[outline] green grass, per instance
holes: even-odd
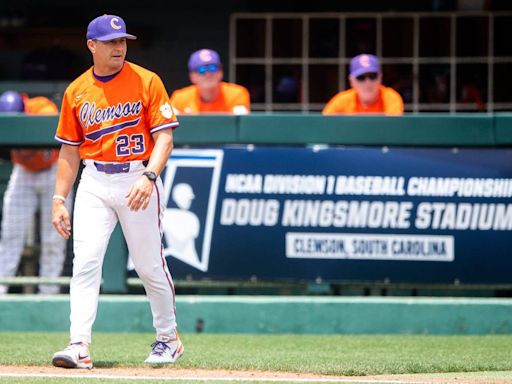
[[[360,375],[484,371],[512,371],[512,336],[430,336],[408,335],[379,336],[305,335],[245,335],[183,334],[182,339],[185,345],[185,354],[176,365],[185,368],[288,371],[336,375]],[[0,333],[0,365],[26,365],[49,366],[53,352],[63,348],[67,342],[67,335],[59,333]],[[154,337],[150,334],[95,333],[92,351],[95,367],[124,367],[142,366]]]

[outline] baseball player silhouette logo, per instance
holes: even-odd
[[[200,228],[200,223],[197,215],[189,210],[195,197],[191,185],[184,183],[179,183],[174,186],[172,190],[172,199],[176,204],[178,208],[167,208],[165,212],[163,221],[164,235],[166,237],[168,246],[167,252],[171,255],[180,259],[190,265],[199,269],[202,267],[196,250],[195,241],[199,234]],[[180,223],[180,225],[172,225],[176,223]]]
[[[216,202],[223,156],[223,150],[198,150],[175,149],[162,176],[164,187],[164,198],[167,203],[162,223],[163,231],[164,256],[171,256],[194,268],[204,272],[208,272],[209,257]]]

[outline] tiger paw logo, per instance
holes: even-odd
[[[166,103],[160,106],[160,111],[163,117],[167,119],[171,118],[172,116],[172,108],[168,102],[166,102]]]

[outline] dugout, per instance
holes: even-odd
[[[418,296],[472,296],[509,297],[512,286],[506,273],[509,261],[508,238],[510,231],[510,155],[512,117],[508,114],[429,115],[407,114],[402,117],[325,117],[318,114],[254,114],[247,116],[181,116],[181,127],[175,131],[177,171],[192,154],[210,159],[221,151],[223,157],[211,230],[210,260],[206,267],[186,265],[186,261],[169,257],[178,293],[199,294],[280,294]],[[0,143],[2,147],[54,145],[53,136],[57,120],[56,116],[0,116]],[[115,231],[105,260],[103,289],[105,293],[140,292],[140,283],[125,269],[127,253],[122,233]],[[277,220],[256,223],[239,216],[239,222],[230,222],[226,212],[233,200],[242,205],[252,201],[272,201],[282,209]],[[473,215],[483,215],[484,206],[494,206],[493,227],[458,228],[465,220],[447,209],[450,205],[460,210],[473,209]],[[345,244],[344,254],[326,253],[321,258],[304,249],[305,242],[319,241],[327,234],[333,234],[330,240]],[[307,190],[284,190],[276,175],[315,174],[315,187]],[[325,206],[338,203],[340,215],[346,202],[363,216],[365,202],[373,202],[365,222],[358,215],[349,224],[339,221],[341,216],[331,216],[331,221],[324,221],[330,209]],[[387,178],[395,184],[378,184],[373,178],[369,187],[346,184],[348,174],[358,177],[369,174],[379,174],[381,183]],[[398,204],[418,216],[417,209],[429,210],[430,228],[425,228],[394,208]],[[402,241],[400,250],[372,257],[368,246],[372,244],[391,248],[395,239]],[[270,186],[240,183],[240,175],[273,176]],[[326,183],[330,174],[337,175],[339,186],[331,193],[318,190],[324,174]],[[315,207],[315,201],[328,202],[318,206],[321,217],[305,219],[297,210],[308,205],[310,214]],[[444,189],[437,193],[425,185],[422,194],[418,192],[420,178],[442,183]],[[290,236],[304,248],[288,248],[284,241]],[[380,205],[388,207],[387,219],[378,219]],[[17,278],[16,284],[31,285],[38,280]],[[8,165],[4,161],[2,179],[7,180]],[[460,182],[460,193],[453,193],[453,182]],[[349,252],[349,241],[362,247]],[[400,226],[393,225],[398,214],[403,216]],[[490,193],[484,191],[486,183],[494,183]],[[228,175],[236,175],[239,179],[227,183]],[[413,261],[409,257],[421,255],[427,259]],[[433,252],[413,247],[436,247]],[[256,250],[240,248],[246,243]],[[453,254],[444,249],[452,244]],[[68,281],[64,277],[61,282],[65,287]],[[258,250],[257,243],[267,244]],[[65,274],[70,276],[70,263]],[[200,251],[205,243],[196,245]],[[194,167],[186,163],[187,171]],[[405,187],[410,182],[414,190]],[[286,188],[297,188],[293,183]],[[273,166],[264,166],[268,160]]]

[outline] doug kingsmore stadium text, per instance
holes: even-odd
[[[225,194],[233,194],[233,198],[224,198],[221,203],[220,224],[226,226],[294,227],[294,231],[286,233],[286,256],[291,257],[324,258],[388,259],[452,261],[454,257],[454,236],[422,233],[426,231],[480,230],[512,230],[512,204],[498,202],[486,203],[487,198],[508,200],[512,195],[512,179],[488,178],[464,178],[371,176],[319,175],[228,174],[224,187]],[[339,233],[343,228],[350,229],[400,230],[397,234],[357,233]],[[292,199],[286,198],[291,195],[298,195]],[[304,231],[307,227],[312,231]]]

